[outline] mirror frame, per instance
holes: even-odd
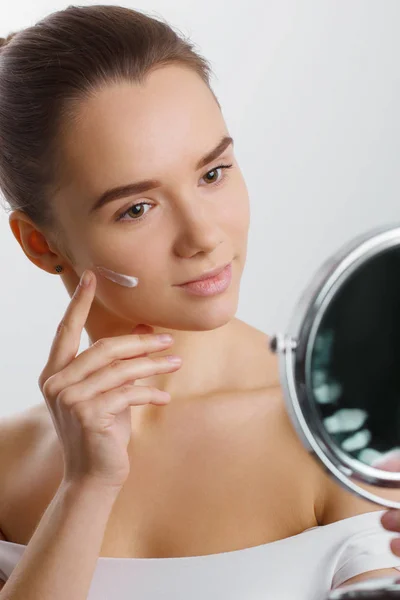
[[[400,584],[400,580],[397,576],[392,578],[375,578],[364,581],[346,585],[341,588],[336,589],[330,592],[327,600],[350,600],[354,599],[365,600],[384,600],[392,598],[399,598]]]
[[[356,270],[370,259],[393,247],[400,246],[400,225],[391,225],[372,229],[348,242],[324,262],[301,296],[295,308],[287,334],[278,333],[270,339],[270,349],[279,355],[279,371],[287,410],[297,433],[307,451],[311,452],[322,464],[328,472],[334,476],[343,487],[372,502],[390,508],[400,508],[400,503],[376,495],[357,485],[350,477],[365,484],[389,488],[400,488],[400,473],[384,471],[363,463],[347,455],[330,439],[316,408],[313,392],[307,393],[310,389],[310,362],[319,325],[333,298],[338,290]]]

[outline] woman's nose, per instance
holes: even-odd
[[[176,238],[175,249],[180,255],[185,256],[195,254],[199,252],[210,253],[223,241],[223,231],[210,210],[203,206],[197,209],[192,206],[180,211],[179,226],[178,234]]]

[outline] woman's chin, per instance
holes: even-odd
[[[195,330],[199,331],[212,330],[223,326],[230,322],[235,317],[238,307],[238,296],[233,294],[222,302],[213,304],[204,303],[204,305],[193,310],[188,309],[182,311],[181,315],[176,315],[179,317],[180,327],[176,327],[179,329]]]

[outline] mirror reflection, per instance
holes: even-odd
[[[315,338],[310,360],[310,377],[315,405],[326,432],[341,451],[363,463],[386,471],[398,471],[400,451],[400,367],[400,348],[398,342],[400,327],[400,247],[396,246],[369,259],[349,276],[336,292],[321,320]]]

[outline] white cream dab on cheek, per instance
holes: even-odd
[[[127,287],[136,287],[138,284],[138,278],[131,276],[120,274],[104,267],[96,266],[95,269],[101,274],[108,279],[120,285]]]

